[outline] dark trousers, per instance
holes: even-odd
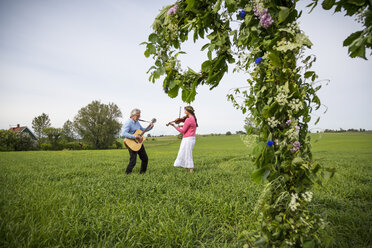
[[[130,174],[135,166],[136,165],[137,155],[138,154],[141,160],[141,166],[140,173],[145,173],[147,169],[148,159],[148,157],[144,146],[142,144],[142,146],[139,151],[135,152],[128,148],[129,154],[130,154],[130,158],[129,163],[126,170],[126,174]]]

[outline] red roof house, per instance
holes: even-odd
[[[14,132],[21,132],[26,133],[30,135],[32,139],[36,140],[37,139],[36,137],[30,129],[26,126],[21,127],[18,123],[16,127],[11,127],[9,130],[9,131]]]

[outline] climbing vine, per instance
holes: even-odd
[[[324,226],[324,220],[308,209],[313,197],[312,187],[315,182],[321,182],[321,166],[312,157],[308,125],[311,119],[311,113],[321,106],[317,93],[321,86],[317,82],[317,74],[310,68],[317,57],[304,55],[305,49],[311,48],[312,43],[298,25],[297,20],[303,12],[296,10],[296,1],[284,0],[207,0],[179,0],[172,5],[164,7],[153,23],[154,32],[149,35],[148,41],[143,43],[146,47],[145,56],[154,58],[155,63],[149,70],[150,76],[149,80],[153,82],[163,76],[163,89],[172,99],[181,92],[183,102],[192,102],[195,98],[197,87],[205,84],[212,89],[217,86],[228,69],[228,64],[236,64],[235,70],[249,72],[248,89],[237,89],[227,97],[235,106],[251,116],[259,135],[255,139],[255,146],[252,152],[252,157],[256,167],[251,177],[258,182],[265,182],[266,186],[257,205],[260,230],[248,239],[248,243],[253,246],[272,247],[292,246],[297,247],[314,247],[323,245],[319,232]],[[180,45],[190,37],[195,41],[200,38],[208,41],[201,49],[207,53],[207,60],[203,62],[199,72],[189,69],[183,69],[179,57],[183,53]],[[237,97],[243,98],[243,102],[238,102]]]

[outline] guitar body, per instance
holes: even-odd
[[[143,132],[139,129],[132,135],[137,136],[142,136],[143,139],[143,141],[141,143],[136,140],[126,138],[124,139],[124,143],[127,147],[133,151],[139,151],[142,146],[143,143],[146,139],[146,137],[141,135],[143,135],[144,132]]]

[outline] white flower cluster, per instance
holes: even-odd
[[[292,211],[295,211],[300,204],[297,202],[297,198],[298,200],[299,198],[297,193],[292,193],[291,196],[291,200],[289,206]]]
[[[292,99],[288,105],[294,112],[298,112],[299,110],[303,109],[303,105],[300,101],[299,99]]]
[[[288,131],[287,130],[285,134],[289,139],[290,140],[296,140],[298,135],[298,131],[296,129],[292,128],[291,127]]]
[[[279,93],[275,98],[275,99],[278,103],[279,105],[283,106],[287,104],[288,103],[287,99],[287,95],[283,93]]]
[[[241,135],[240,137],[243,143],[249,148],[253,148],[257,141],[257,135]]]
[[[295,244],[295,243],[287,240],[285,241],[287,245],[292,246],[296,245]]]
[[[277,101],[279,105],[283,106],[287,104],[288,103],[288,99],[287,101],[289,91],[288,87],[282,86],[281,85],[278,89],[278,93],[275,97],[276,103]]]
[[[269,119],[268,117],[268,122],[271,128],[275,128],[279,123],[279,121],[274,118],[276,117],[270,117]]]
[[[309,191],[306,192],[301,194],[302,198],[307,202],[311,202],[313,195],[313,193]]]
[[[278,51],[285,52],[287,52],[289,50],[293,50],[297,49],[301,47],[299,44],[288,41],[284,38],[276,44],[273,48]]]
[[[264,9],[264,1],[260,0],[253,0],[252,3],[254,7],[258,7],[257,8],[261,13]]]
[[[178,32],[178,25],[174,24],[175,23],[171,23],[168,25],[168,29],[172,32],[174,33]]]
[[[305,46],[310,47],[312,46],[312,42],[310,40],[308,36],[307,36],[302,32],[297,34],[296,33],[295,41],[298,47],[301,47],[305,45]]]
[[[293,22],[289,24],[288,23],[287,27],[279,29],[280,31],[284,31],[293,35],[293,36],[294,37],[289,40],[288,40],[284,38],[278,42],[277,43],[273,48],[278,51],[285,52],[293,50],[299,49],[305,45],[305,46],[310,47],[312,44],[308,37],[300,30],[298,23],[294,22]]]
[[[287,24],[287,26],[290,32],[294,33],[292,34],[296,33],[300,33],[301,32],[298,24],[295,20],[294,22],[290,23]]]

